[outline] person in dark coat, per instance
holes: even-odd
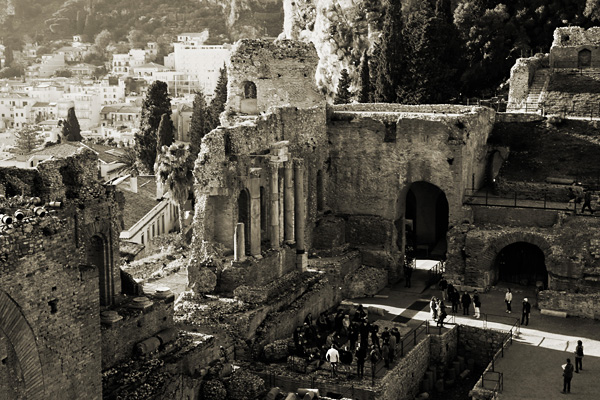
[[[564,366],[563,375],[563,389],[562,393],[570,393],[571,386],[571,382],[573,375],[574,368],[572,363],[571,365],[571,361],[568,357],[567,362],[568,363]]]
[[[459,290],[453,289],[452,293],[448,294],[451,302],[452,307],[452,311],[453,313],[457,313],[459,308],[460,299],[460,295],[458,291]]]
[[[578,339],[577,344],[575,351],[575,372],[579,374],[579,370],[582,370],[582,360],[584,356],[583,347],[582,341]]]
[[[350,348],[352,350],[354,350],[358,341],[359,337],[359,325],[357,322],[353,321],[350,326],[349,332]]]
[[[391,333],[394,337],[395,335],[396,340],[396,344],[400,343],[401,337],[401,335],[397,327],[393,327]]]
[[[390,368],[390,352],[389,345],[387,342],[383,342],[382,349],[382,357],[384,361],[385,368],[388,369]]]
[[[591,190],[587,189],[584,194],[584,200],[583,205],[581,211],[582,215],[584,212],[586,207],[589,209],[591,214],[595,213],[594,212],[594,211],[591,207],[592,194]]]
[[[378,334],[379,330],[379,326],[374,324],[374,325],[371,326],[371,340],[372,344],[376,346],[379,350],[381,348],[379,339]]]
[[[471,303],[471,298],[469,294],[465,291],[462,296],[461,298],[461,302],[463,307],[463,315],[469,315],[469,307]]]
[[[404,270],[405,283],[405,287],[410,288],[411,286],[411,279],[413,271],[412,264],[412,260],[407,258],[405,261]]]
[[[442,297],[440,298],[443,300],[447,300],[447,293],[448,283],[446,279],[442,276],[440,282],[439,280],[438,286],[441,292]]]
[[[385,327],[383,332],[381,334],[381,339],[383,343],[389,343],[390,336],[390,332],[388,327]]]
[[[363,346],[359,344],[355,353],[356,358],[357,362],[357,374],[358,378],[360,378],[364,377],[364,367],[365,361],[367,357],[367,347]]]
[[[521,325],[525,324],[527,326],[529,322],[529,317],[531,310],[531,306],[527,298],[524,298],[522,306],[522,314]]]
[[[371,352],[370,350],[369,357],[371,362],[372,378],[374,381],[376,374],[377,365],[381,357],[380,353],[378,349],[375,345],[374,345],[371,346]]]

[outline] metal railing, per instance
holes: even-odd
[[[494,371],[486,371],[482,376],[482,388],[486,389],[491,390],[497,393],[501,393],[503,390],[503,373]],[[486,388],[486,382],[491,382],[492,386],[488,385]],[[490,379],[489,375],[493,375],[495,377]]]
[[[531,194],[526,192],[523,193],[515,192],[508,195],[494,195],[491,191],[486,189],[484,193],[476,192],[468,193],[472,189],[466,189],[464,197],[463,204],[473,206],[491,206],[511,208],[522,208],[561,211],[572,211],[574,214],[581,215],[576,213],[583,207],[574,201],[565,202],[548,200],[548,194],[544,193],[542,199],[531,198]],[[598,217],[600,214],[584,214],[590,216]]]

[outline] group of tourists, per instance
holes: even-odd
[[[385,327],[381,333],[379,326],[369,322],[367,310],[360,304],[351,318],[349,311],[341,309],[334,313],[328,314],[323,311],[315,322],[310,313],[306,316],[303,325],[298,325],[293,335],[295,354],[300,357],[308,358],[309,361],[319,361],[319,366],[326,361],[330,363],[332,376],[336,377],[339,364],[351,365],[354,359],[356,359],[358,377],[363,378],[365,362],[369,360],[375,366],[381,359],[387,369],[394,360],[396,351],[401,336],[398,329]],[[372,368],[374,378],[375,368]]]
[[[584,357],[583,345],[581,340],[578,340],[576,348],[574,352],[575,360],[575,366],[571,363],[571,359],[567,358],[567,363],[562,366],[563,372],[563,387],[562,394],[570,393],[571,389],[571,381],[573,377],[573,372],[578,373],[583,370],[582,366],[582,362]]]

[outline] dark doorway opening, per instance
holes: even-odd
[[[238,198],[238,223],[244,223],[244,234],[245,252],[246,256],[250,254],[250,200],[249,195],[247,190],[242,190]]]
[[[413,183],[410,187],[406,199],[405,215],[406,223],[406,244],[411,246],[416,252],[417,258],[441,259],[445,259],[447,245],[446,236],[448,228],[449,208],[447,199],[443,191],[435,185],[423,181]]]
[[[107,253],[104,239],[97,235],[96,235],[91,238],[89,248],[87,254],[87,261],[89,265],[95,266],[98,270],[100,295],[100,305],[103,306],[110,305],[112,301],[110,270],[107,265]]]
[[[515,284],[531,286],[535,285],[538,286],[537,282],[541,282],[542,289],[547,289],[548,285],[548,275],[545,263],[545,257],[543,252],[538,246],[524,242],[517,242],[503,248],[496,257],[495,266],[500,281]]]
[[[578,67],[590,67],[591,65],[591,51],[587,49],[584,49],[578,52]]]

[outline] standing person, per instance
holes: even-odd
[[[390,368],[390,352],[389,345],[387,342],[383,342],[382,349],[382,357],[384,361],[385,368],[388,369]]]
[[[405,281],[405,287],[410,288],[411,286],[411,278],[413,270],[412,265],[412,261],[411,259],[407,257],[405,261],[404,269]]]
[[[448,283],[444,276],[442,275],[440,280],[438,284],[438,286],[441,292],[441,299],[443,300],[447,300],[447,293]]]
[[[446,311],[446,307],[443,301],[439,301],[438,306],[438,326],[443,327],[443,322],[445,318],[447,315]]]
[[[355,354],[357,362],[357,374],[358,378],[360,378],[364,377],[364,368],[365,360],[367,356],[367,347],[363,346],[359,343]]]
[[[430,303],[430,313],[431,319],[432,321],[436,321],[437,317],[437,300],[435,296],[431,298]]]
[[[449,295],[452,307],[452,311],[455,315],[458,312],[460,300],[460,295],[457,289],[453,289],[452,293]]]
[[[474,310],[474,317],[479,319],[480,318],[480,314],[481,302],[480,297],[476,289],[474,292],[473,298]]]
[[[397,327],[393,327],[392,330],[391,334],[396,338],[396,344],[398,344],[399,343],[401,339],[401,335]]]
[[[376,374],[376,366],[380,359],[380,354],[378,349],[375,345],[371,345],[371,350],[369,356],[371,363],[372,377],[373,381],[374,381]]]
[[[469,315],[469,307],[471,303],[471,297],[465,290],[461,298],[461,302],[463,307],[463,315]]]
[[[327,351],[326,355],[326,359],[331,365],[332,373],[332,377],[336,377],[337,369],[337,365],[340,359],[339,353],[338,351],[333,344],[332,344],[330,349]]]
[[[526,326],[527,326],[529,322],[529,317],[531,310],[531,306],[527,298],[524,298],[522,306],[522,315],[521,324],[522,326],[524,322]]]
[[[381,349],[381,347],[378,334],[379,330],[379,326],[375,324],[374,323],[371,327],[371,343],[377,347],[377,349]]]
[[[349,333],[350,346],[351,350],[354,350],[359,337],[359,326],[357,322],[353,321],[351,324],[350,328]]]
[[[381,339],[383,343],[389,343],[390,335],[391,335],[388,327],[384,327],[384,330],[381,334]]]
[[[571,381],[573,376],[573,372],[574,368],[572,363],[571,365],[571,361],[568,357],[567,361],[567,365],[563,366],[564,369],[563,374],[563,389],[562,393],[570,393],[571,383]]]
[[[396,349],[397,345],[397,342],[396,335],[392,332],[389,339],[390,355],[390,362],[394,363]]]
[[[575,351],[575,372],[579,374],[579,370],[582,370],[582,360],[584,356],[582,341],[578,339],[577,344]]]
[[[513,296],[510,288],[508,288],[506,293],[505,295],[506,311],[507,313],[511,313],[511,305]]]
[[[589,209],[591,214],[595,213],[594,212],[594,211],[591,207],[592,192],[590,189],[586,189],[584,195],[584,202],[581,211],[582,215],[584,212],[586,207]]]

